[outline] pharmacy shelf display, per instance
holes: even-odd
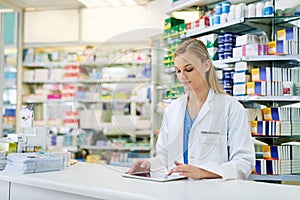
[[[22,105],[34,104],[34,119],[33,126],[42,126],[49,127],[54,132],[66,134],[62,137],[54,134],[49,141],[49,146],[57,144],[67,147],[75,146],[84,148],[97,153],[96,151],[122,151],[122,153],[135,152],[137,154],[142,151],[149,155],[150,149],[149,139],[151,134],[150,109],[151,80],[150,53],[150,49],[129,50],[119,49],[111,49],[102,51],[95,49],[89,51],[87,56],[87,49],[72,51],[61,51],[38,47],[40,48],[28,48],[23,65],[22,90]],[[106,143],[98,143],[93,140],[93,133],[102,132],[109,140],[118,142],[118,148],[112,148]],[[128,156],[114,155],[114,164],[122,158],[122,162],[128,162]],[[125,145],[131,144],[130,148]],[[82,128],[85,133],[81,133]],[[106,56],[102,55],[106,52]]]
[[[17,93],[17,85],[16,87],[17,79],[17,60],[16,49],[11,47],[7,47],[5,48],[4,49],[4,57],[3,55],[4,60],[3,77],[2,76],[3,84],[3,106],[2,104],[3,110],[2,133],[5,137],[8,133],[15,133],[16,125],[15,127],[16,121],[16,115]]]
[[[279,10],[279,16],[275,15],[275,1],[262,2],[252,1],[234,1],[234,7],[229,1],[220,3],[196,0],[180,1],[169,1],[169,6],[167,14],[183,10],[191,10],[199,5],[200,11],[203,6],[209,11],[212,7],[215,12],[207,12],[197,21],[184,23],[180,20],[171,17],[165,20],[164,39],[169,52],[164,58],[164,73],[174,76],[173,52],[184,39],[193,38],[203,41],[207,48],[217,72],[219,78],[226,92],[236,97],[246,108],[251,126],[251,133],[255,140],[256,156],[256,167],[249,179],[271,181],[282,181],[286,180],[295,181],[300,181],[300,144],[300,110],[299,106],[300,100],[300,73],[299,63],[300,59],[299,44],[299,29],[296,25],[299,21],[299,13],[287,13],[283,15],[283,10]],[[164,99],[165,104],[180,96],[180,92],[171,92],[175,87],[175,91],[180,91],[180,86],[175,82]],[[257,8],[263,12],[257,15]],[[239,12],[245,9],[249,12]],[[213,18],[215,24],[211,25]],[[254,7],[256,12],[252,12]]]

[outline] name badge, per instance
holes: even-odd
[[[219,135],[219,132],[207,131],[201,131],[201,134],[210,134]]]

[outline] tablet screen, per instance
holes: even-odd
[[[124,177],[133,178],[148,180],[164,182],[162,181],[169,181],[174,180],[185,179],[188,177],[180,176],[177,174],[175,174],[169,175],[165,173],[153,172],[136,172],[128,174],[123,174]]]

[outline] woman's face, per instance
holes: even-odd
[[[207,87],[206,77],[205,73],[209,70],[209,65],[208,61],[206,61],[202,62],[200,58],[195,55],[194,53],[186,52],[184,53],[176,56],[174,60],[175,70],[176,70],[176,74],[179,80],[184,87],[186,92],[187,91],[191,91],[200,89],[204,87]]]

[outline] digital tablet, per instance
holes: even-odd
[[[177,174],[172,174],[168,176],[169,175],[165,173],[153,172],[136,172],[132,173],[127,173],[129,174],[124,173],[122,176],[124,177],[131,178],[147,180],[151,181],[155,181],[162,182],[178,180],[183,179],[187,179],[187,177],[181,176]]]

